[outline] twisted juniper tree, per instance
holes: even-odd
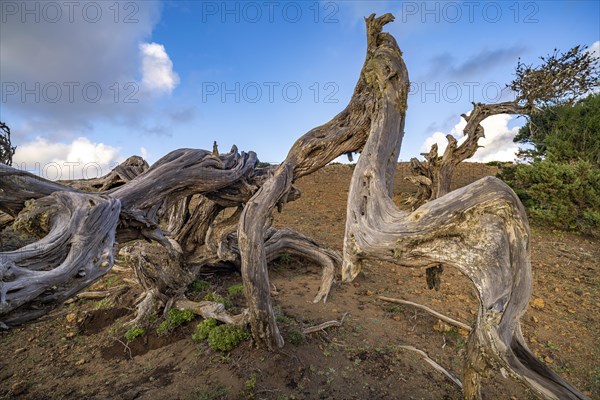
[[[449,193],[453,174],[458,164],[474,155],[480,146],[478,144],[479,140],[484,137],[484,129],[480,123],[490,116],[501,114],[514,114],[526,117],[530,122],[531,135],[535,135],[535,125],[531,123],[531,116],[556,106],[568,106],[600,86],[600,59],[584,47],[577,46],[564,53],[555,49],[552,54],[540,57],[541,63],[536,66],[519,61],[515,70],[515,79],[505,86],[514,94],[514,100],[500,103],[489,104],[473,103],[473,108],[470,113],[461,115],[467,123],[463,131],[465,139],[459,146],[457,139],[451,135],[446,136],[448,143],[443,155],[439,156],[437,143],[433,145],[428,153],[423,154],[425,161],[420,161],[416,158],[411,159],[411,168],[413,175],[405,178],[418,186],[418,192],[410,201],[414,208],[427,201],[435,199]]]
[[[404,266],[425,268],[441,264],[459,269],[476,286],[480,301],[479,314],[469,337],[463,381],[464,395],[469,399],[479,398],[479,375],[494,370],[513,376],[545,399],[584,399],[583,395],[537,359],[528,348],[521,333],[520,320],[529,302],[532,282],[529,249],[529,227],[523,206],[510,188],[497,179],[489,177],[435,199],[410,213],[398,210],[391,199],[392,184],[403,135],[408,89],[408,73],[395,39],[381,29],[395,18],[389,13],[376,18],[374,14],[366,18],[367,55],[349,105],[329,122],[306,133],[295,142],[283,163],[273,168],[260,170],[255,152],[239,153],[235,147],[226,155],[204,150],[182,149],[169,153],[150,167],[135,157],[105,177],[93,182],[56,183],[0,164],[0,210],[16,219],[14,225],[38,235],[40,240],[15,251],[0,251],[0,322],[5,326],[18,325],[43,315],[108,272],[113,265],[117,246],[140,239],[156,243],[169,260],[158,269],[145,249],[129,251],[136,274],[145,290],[138,310],[143,314],[157,300],[191,309],[204,316],[216,317],[227,323],[249,323],[256,345],[273,349],[284,345],[273,313],[267,262],[284,249],[320,263],[325,268],[317,301],[326,298],[336,265],[342,264],[342,279],[351,282],[367,260],[387,260]],[[275,230],[270,226],[271,214],[299,196],[293,181],[316,171],[340,155],[360,151],[361,155],[354,171],[349,192],[343,257],[290,230]],[[248,312],[238,316],[227,315],[220,304],[194,303],[181,297],[181,289],[199,267],[227,262],[241,267]],[[476,105],[466,125],[476,133],[482,131],[479,123],[492,113],[487,105]],[[501,105],[510,110],[528,105]]]
[[[10,129],[6,123],[0,121],[0,164],[12,165],[12,158],[15,152],[16,148],[12,146],[10,134],[11,134]]]

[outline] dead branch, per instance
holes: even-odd
[[[378,296],[379,299],[385,301],[399,304],[408,305],[422,310],[450,324],[465,330],[469,332],[472,330],[471,327],[459,321],[453,319],[435,311],[428,307],[420,304],[405,300],[386,297],[384,296]]]
[[[415,352],[422,356],[428,364],[438,371],[442,373],[458,386],[462,389],[463,387],[462,382],[456,377],[447,370],[441,366],[427,355],[425,352],[412,346],[406,345],[400,345],[396,347],[403,349]]]
[[[332,327],[340,327],[342,326],[344,321],[348,314],[348,312],[345,312],[340,321],[334,320],[325,322],[316,326],[310,327],[303,329],[303,334],[308,334],[324,330],[325,329]]]

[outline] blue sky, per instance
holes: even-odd
[[[600,3],[596,1],[479,2],[345,1],[259,1],[232,2],[212,1],[72,2],[2,1],[2,20],[0,26],[0,80],[2,84],[0,119],[11,126],[18,150],[14,160],[24,168],[55,179],[58,173],[43,166],[70,165],[76,176],[91,176],[134,154],[142,155],[152,162],[177,147],[210,148],[216,139],[224,152],[236,143],[240,150],[255,150],[262,161],[281,162],[294,141],[308,130],[327,121],[344,108],[351,95],[364,59],[366,44],[363,17],[371,13],[393,12],[397,20],[386,27],[396,38],[404,54],[412,85],[401,161],[418,155],[437,140],[443,147],[445,133],[460,136],[460,114],[469,111],[471,101],[494,102],[511,98],[511,94],[501,90],[511,79],[518,57],[529,64],[556,48],[566,51],[578,43],[600,49]],[[512,159],[515,149],[511,139],[523,119],[500,115],[485,122],[486,138],[476,160]]]

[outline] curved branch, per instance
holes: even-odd
[[[101,196],[67,192],[59,192],[35,201],[35,206],[42,212],[49,213],[51,222],[50,232],[41,240],[15,251],[0,253],[0,317],[7,326],[20,324],[44,314],[60,303],[89,285],[109,271],[113,263],[113,247],[120,210],[119,200]]]
[[[582,399],[586,397],[534,357],[526,345],[522,335],[519,321],[527,306],[530,298],[532,281],[529,253],[529,228],[525,211],[517,196],[506,184],[494,177],[488,177],[427,203],[411,213],[400,211],[389,196],[390,182],[387,170],[401,144],[406,106],[397,96],[408,96],[402,85],[387,85],[374,110],[371,132],[353,174],[348,197],[346,228],[344,242],[342,276],[345,281],[350,281],[356,277],[366,259],[391,261],[405,266],[428,267],[441,264],[456,267],[473,282],[479,294],[480,304],[477,322],[469,338],[464,381],[464,394],[467,399],[480,398],[478,373],[484,372],[486,368],[502,368],[546,399]],[[473,124],[490,109],[484,106],[469,119]],[[400,75],[407,80],[406,69],[401,69]]]
[[[342,154],[359,151],[366,141],[371,123],[372,110],[376,101],[386,84],[397,79],[398,67],[388,61],[398,59],[400,52],[393,37],[386,33],[381,32],[383,26],[393,20],[393,16],[388,14],[375,18],[374,14],[366,19],[368,45],[366,59],[351,100],[347,107],[329,122],[313,129],[298,139],[292,147],[285,160],[278,166],[273,175],[248,202],[241,216],[238,231],[240,251],[242,258],[242,275],[250,313],[250,322],[253,335],[257,344],[273,348],[283,346],[283,339],[280,334],[275,320],[271,300],[265,249],[261,244],[265,242],[265,232],[270,217],[276,205],[285,203],[293,181],[317,170]],[[381,71],[386,75],[382,77],[374,71]],[[388,171],[390,178],[392,173]]]

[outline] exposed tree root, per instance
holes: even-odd
[[[316,326],[310,327],[303,329],[303,333],[306,334],[322,331],[325,329],[332,327],[338,327],[342,326],[344,321],[348,314],[348,312],[345,312],[340,321],[334,320],[325,322]]]
[[[399,304],[408,305],[418,308],[450,324],[456,326],[469,332],[472,330],[470,326],[439,313],[426,306],[406,300],[391,298],[383,296],[379,296],[378,299],[385,301]]]
[[[459,379],[432,359],[423,351],[412,346],[404,345],[400,345],[396,347],[403,349],[415,352],[422,356],[426,362],[438,371],[442,373],[458,386],[462,389],[463,387],[462,383]]]
[[[179,299],[174,301],[174,307],[181,309],[186,309],[190,310],[206,319],[207,318],[213,318],[225,323],[240,325],[246,325],[248,322],[248,313],[246,309],[240,315],[232,315],[225,310],[225,306],[223,304],[209,301],[195,302],[185,299]]]

